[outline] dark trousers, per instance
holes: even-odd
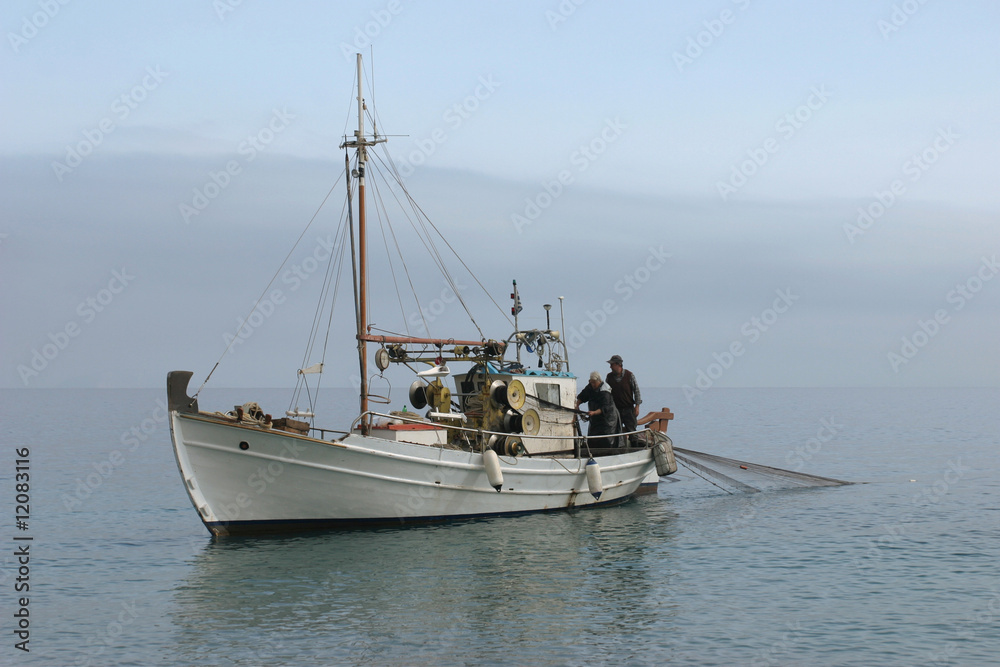
[[[637,429],[635,410],[635,406],[618,407],[618,409],[622,424],[622,433],[638,430]],[[629,435],[627,437],[630,444],[638,442],[639,435]]]

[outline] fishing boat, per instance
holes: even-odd
[[[358,417],[338,430],[317,420],[315,394],[326,363],[325,357],[296,369],[298,397],[305,386],[310,407],[290,409],[275,418],[251,400],[227,412],[200,410],[199,389],[189,397],[190,371],[171,371],[166,378],[171,434],[176,461],[186,492],[205,526],[215,536],[416,523],[607,506],[626,501],[642,487],[677,469],[666,431],[669,410],[653,414],[637,439],[583,436],[576,407],[577,379],[569,367],[569,350],[550,320],[551,305],[545,305],[546,327],[520,328],[520,297],[516,280],[511,295],[512,333],[504,337],[432,337],[376,329],[370,319],[366,186],[371,169],[393,174],[392,161],[373,162],[372,152],[386,141],[365,101],[361,55],[357,57],[357,130],[344,138],[346,199],[342,238],[349,249],[356,329],[351,346],[357,346],[360,384]],[[389,369],[405,367],[415,375],[405,397],[414,410],[378,412],[370,403],[387,404],[391,398],[372,393],[371,382]],[[324,349],[313,333],[307,350]],[[410,204],[409,195],[399,179],[396,191]],[[322,300],[329,300],[331,288],[324,287]],[[371,120],[371,133],[366,132],[366,117]],[[424,214],[414,203],[410,210]]]

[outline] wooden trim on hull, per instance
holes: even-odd
[[[178,418],[206,422],[229,427],[247,430],[259,434],[275,434],[284,437],[289,437],[342,448],[346,446],[336,440],[326,440],[314,437],[276,428],[264,429],[258,426],[231,421],[209,413],[200,412],[196,414],[187,414],[179,413]],[[347,435],[347,431],[335,431],[331,429],[324,429],[329,432],[343,433]]]
[[[644,483],[639,486],[633,494],[633,496],[649,495],[653,495],[657,494],[659,483]]]

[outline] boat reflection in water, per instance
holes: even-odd
[[[516,654],[542,662],[584,662],[590,651],[625,657],[650,645],[619,646],[625,637],[655,626],[661,630],[672,625],[668,582],[675,559],[669,550],[676,537],[673,517],[664,502],[645,498],[601,512],[573,512],[522,517],[518,522],[490,519],[418,528],[365,530],[281,538],[231,538],[211,541],[196,555],[191,577],[175,591],[177,646],[193,664],[216,664],[205,654],[220,651],[219,664],[326,664],[508,661]],[[233,634],[245,635],[248,629],[259,638],[252,646],[228,646],[224,638]]]

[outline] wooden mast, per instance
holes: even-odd
[[[358,94],[358,120],[357,141],[358,168],[359,241],[359,311],[358,334],[361,383],[360,392],[360,403],[361,415],[368,411],[367,382],[367,344],[363,337],[367,332],[367,253],[365,183],[366,143],[364,135],[364,109],[362,73],[362,56],[358,52],[357,60]],[[368,419],[364,418],[361,425],[363,434],[368,434]]]
[[[376,135],[370,141],[364,137],[364,115],[365,107],[363,94],[362,55],[357,53],[357,84],[358,128],[355,132],[355,138],[352,142],[345,139],[343,147],[354,147],[357,151],[357,166],[353,174],[358,180],[358,283],[356,295],[357,313],[357,333],[360,373],[360,403],[361,415],[368,411],[367,376],[367,352],[368,330],[367,298],[368,286],[365,175],[367,159],[367,147],[380,142]],[[370,421],[366,418],[361,421],[361,432],[367,434]]]

